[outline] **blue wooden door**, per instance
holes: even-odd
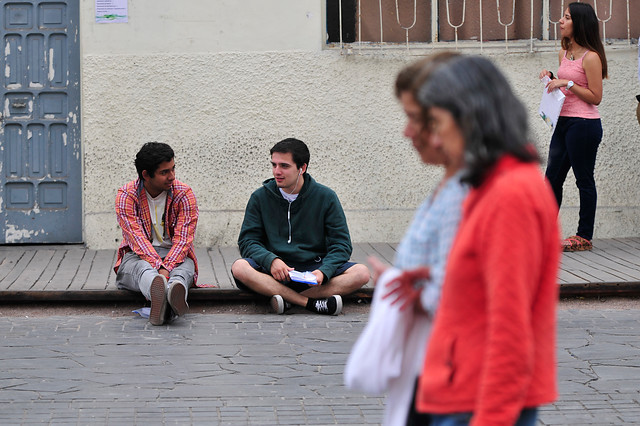
[[[1,200],[0,243],[61,243],[82,241],[80,112],[79,35],[78,30],[79,0],[47,1],[8,1],[2,0],[2,53],[0,63],[2,99],[0,137],[0,194]]]

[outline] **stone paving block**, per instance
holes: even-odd
[[[300,418],[299,416],[291,417],[283,417],[279,416],[277,420],[277,424],[282,425],[293,425],[308,424],[304,418]],[[335,422],[330,422],[333,423]]]
[[[379,424],[383,414],[383,398],[369,397],[345,389],[341,381],[347,354],[366,322],[367,314],[344,315],[330,318],[304,314],[283,316],[269,315],[206,315],[190,314],[170,326],[152,327],[140,318],[72,317],[25,318],[0,318],[0,358],[4,371],[0,373],[0,424],[10,424],[18,418],[25,423],[53,422],[80,424],[91,423],[94,418],[101,424],[156,423],[160,418],[167,424],[256,424],[276,424],[295,419],[296,424]],[[640,342],[640,314],[624,312],[559,311],[558,327],[561,332],[558,347],[560,402],[540,410],[540,424],[622,424],[640,418],[637,384],[640,378],[632,365],[640,365],[640,358],[634,345],[625,342]],[[16,385],[33,392],[15,390]]]

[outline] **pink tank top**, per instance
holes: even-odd
[[[592,119],[601,118],[596,105],[588,103],[582,100],[576,95],[562,87],[560,90],[565,94],[566,98],[561,111],[560,116],[573,117],[578,117]],[[588,83],[585,71],[582,66],[583,58],[590,51],[586,51],[581,58],[571,61],[566,56],[566,50],[556,76],[561,79],[572,80],[576,86],[588,87]]]

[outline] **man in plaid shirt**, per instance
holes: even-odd
[[[152,303],[149,320],[152,325],[161,325],[175,317],[188,313],[187,295],[189,287],[195,284],[197,277],[197,264],[193,244],[198,216],[197,201],[190,187],[175,179],[174,151],[166,143],[150,142],[144,144],[136,156],[135,163],[139,178],[126,184],[118,190],[115,206],[118,223],[122,230],[123,235],[114,269],[117,273],[116,282],[118,288],[141,292]]]

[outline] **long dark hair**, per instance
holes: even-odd
[[[576,44],[596,52],[600,58],[602,65],[602,78],[608,78],[608,67],[603,44],[600,36],[598,19],[592,6],[586,3],[573,2],[569,4],[569,10],[573,26],[573,38]],[[564,37],[561,43],[564,50],[570,49],[570,38]]]
[[[503,74],[488,59],[478,56],[463,56],[451,59],[433,71],[418,93],[418,101],[423,108],[440,107],[450,112],[461,131],[465,142],[464,165],[465,171],[462,179],[475,187],[480,186],[489,172],[500,158],[507,154],[511,155],[525,162],[537,162],[539,158],[528,137],[528,114],[523,104],[517,99]]]

